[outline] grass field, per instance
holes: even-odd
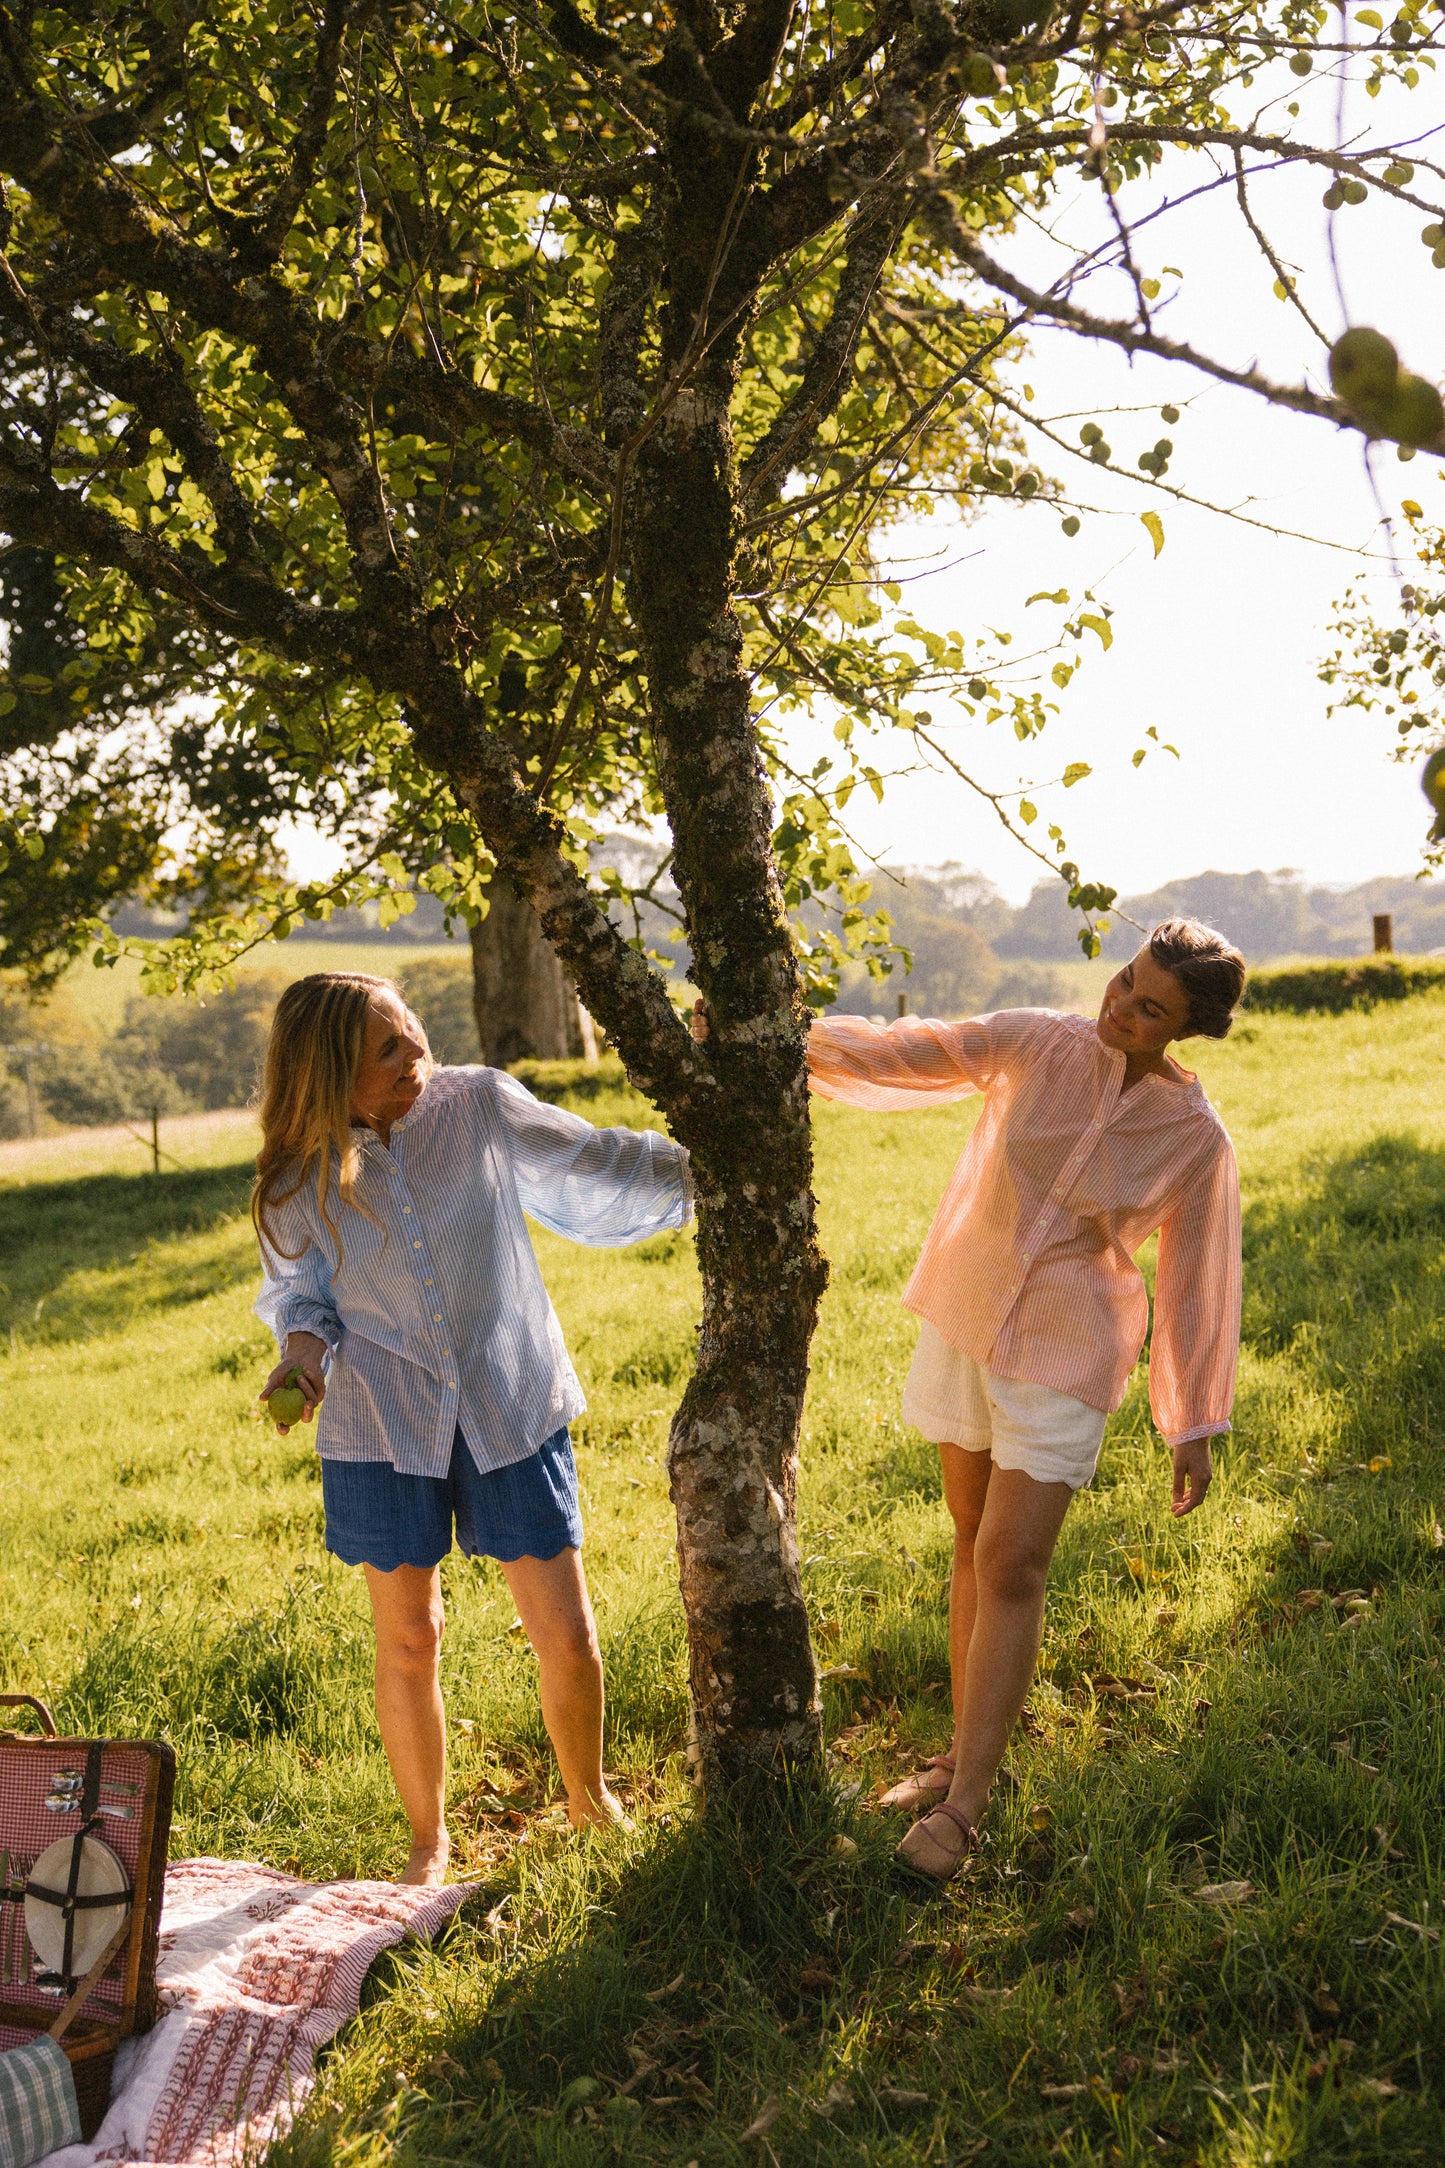
[[[854,1668],[825,1688],[835,1791],[761,1835],[697,1827],[683,1774],[684,1682],[661,1449],[688,1355],[696,1286],[686,1237],[592,1255],[539,1234],[538,1248],[592,1402],[576,1434],[611,1696],[610,1763],[637,1812],[636,1835],[571,1842],[557,1822],[528,1653],[495,1570],[447,1563],[453,1832],[481,1891],[440,1948],[393,1959],[277,2161],[285,2168],[451,2161],[552,2164],[1122,2164],[1435,2163],[1445,2156],[1445,1896],[1441,1875],[1445,1582],[1437,1405],[1445,1406],[1445,1002],[1428,996],[1367,1018],[1258,1020],[1198,1060],[1240,1148],[1247,1202],[1246,1342],[1237,1427],[1206,1509],[1176,1526],[1139,1386],[1111,1425],[1100,1476],[1065,1524],[1039,1677],[975,1870],[936,1899],[894,1877],[895,1825],[865,1811],[874,1780],[945,1739],[944,1528],[932,1455],[896,1416],[912,1333],[896,1297],[970,1117],[958,1108],[901,1118],[818,1109],[819,1190],[833,1279],[815,1352],[801,1496],[804,1573],[824,1662]],[[183,1173],[137,1176],[129,1145],[104,1164],[1,1162],[0,1670],[86,1729],[166,1731],[181,1755],[175,1852],[256,1855],[315,1877],[395,1871],[405,1840],[369,1714],[369,1640],[359,1579],[326,1558],[312,1456],[253,1422],[251,1397],[271,1358],[255,1319],[243,1168],[219,1128]],[[600,1120],[644,1118],[622,1096],[586,1106]],[[769,2099],[779,2111],[762,2138],[743,2137]]]

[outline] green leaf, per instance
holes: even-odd
[[[1027,799],[1021,799],[1018,808],[1020,818],[1025,825],[1031,825],[1037,818],[1037,807]]]
[[[1153,544],[1153,552],[1155,559],[1161,553],[1165,543],[1165,534],[1162,521],[1158,513],[1151,510],[1140,515],[1141,521]]]
[[[1061,588],[1054,591],[1040,591],[1028,597],[1026,607],[1038,602],[1045,601],[1058,605],[1066,605],[1070,599],[1068,589]]]
[[[1093,613],[1081,613],[1078,621],[1080,625],[1094,632],[1101,642],[1102,647],[1107,651],[1112,645],[1113,633],[1106,619]]]
[[[1357,10],[1355,20],[1360,24],[1378,31],[1383,28],[1382,16],[1373,9],[1366,8]]]
[[[1067,766],[1062,777],[1064,787],[1069,788],[1092,773],[1090,764],[1075,761]]]

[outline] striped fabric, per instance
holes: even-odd
[[[357,1193],[375,1219],[332,1201],[344,1248],[341,1261],[318,1211],[314,1175],[272,1218],[277,1241],[290,1258],[263,1251],[264,1285],[256,1309],[283,1349],[289,1332],[315,1333],[331,1350],[327,1393],[317,1418],[317,1449],[325,1459],[390,1462],[401,1473],[444,1478],[458,1426],[482,1473],[526,1459],[586,1405],[532,1249],[523,1213],[564,1237],[594,1246],[619,1246],[688,1222],[693,1210],[687,1150],[659,1133],[596,1129],[576,1115],[539,1101],[505,1071],[464,1066],[436,1071],[412,1109],[392,1127],[389,1148],[370,1130],[364,1133]]]
[[[1133,1254],[1157,1228],[1160,1234],[1149,1380],[1154,1419],[1171,1444],[1229,1429],[1239,1337],[1241,1248],[1238,1177],[1230,1139],[1195,1078],[1146,1075],[1124,1094],[1125,1055],[1105,1047],[1087,1018],[1018,1009],[953,1024],[907,1017],[885,1027],[851,1016],[816,1021],[808,1041],[812,1089],[821,1096],[876,1110],[906,1110],[982,1092],[985,1106],[946,1189],[902,1301],[954,1345],[1000,1376],[1045,1384],[1109,1413],[1121,1403],[1148,1326],[1148,1300]]]
[[[81,2130],[75,2084],[67,2058],[59,2044],[43,2034],[29,2044],[0,2053],[0,2168],[28,2168],[52,2151],[80,2142]]]

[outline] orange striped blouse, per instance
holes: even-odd
[[[902,1300],[952,1344],[1002,1376],[1042,1383],[1109,1413],[1120,1405],[1148,1328],[1148,1298],[1133,1254],[1157,1228],[1160,1234],[1149,1380],[1154,1419],[1171,1445],[1229,1429],[1239,1339],[1241,1246],[1238,1176],[1231,1140],[1193,1075],[1146,1075],[1124,1094],[1125,1055],[1104,1046],[1089,1019],[1041,1010],[1013,1010],[953,1024],[908,1017],[886,1026],[843,1015],[815,1021],[808,1041],[811,1088],[821,1096],[874,1110],[903,1110],[982,1092],[984,1108],[955,1168]]]

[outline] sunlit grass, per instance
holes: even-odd
[[[946,1738],[942,1596],[948,1549],[933,1455],[897,1418],[913,1330],[896,1299],[970,1118],[967,1108],[895,1118],[816,1110],[823,1234],[834,1266],[810,1382],[801,1501],[804,1570],[826,1685],[834,1797],[799,1797],[767,1832],[698,1828],[685,1779],[685,1669],[662,1450],[690,1353],[697,1287],[689,1237],[599,1256],[538,1234],[538,1249],[592,1403],[576,1435],[612,1704],[609,1762],[638,1811],[635,1836],[572,1844],[555,1822],[530,1660],[496,1569],[448,1561],[446,1679],[453,1724],[452,1826],[482,1892],[441,1948],[395,1959],[283,2155],[518,2163],[927,2162],[1436,2163],[1445,2153],[1440,1867],[1445,1566],[1434,1406],[1445,1394],[1441,1234],[1445,1234],[1445,1000],[1369,1017],[1259,1020],[1226,1045],[1191,1051],[1239,1144],[1248,1207],[1246,1334],[1238,1423],[1207,1510],[1175,1525],[1140,1381],[1110,1429],[1100,1476],[1066,1522],[1039,1679],[974,1874],[931,1901],[893,1875],[894,1827],[864,1811],[873,1780]],[[404,1835],[369,1713],[370,1642],[359,1578],[326,1558],[312,1456],[252,1419],[269,1352],[256,1321],[242,1163],[153,1178],[81,1171],[0,1189],[0,1471],[7,1507],[0,1561],[0,1667],[88,1728],[165,1730],[181,1752],[176,1851],[257,1855],[314,1876],[395,1871]],[[595,1119],[647,1118],[621,1097],[587,1103]],[[764,2139],[741,2138],[770,2095],[781,2105]]]

